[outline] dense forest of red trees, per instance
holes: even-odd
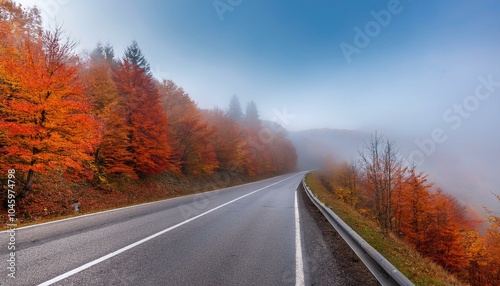
[[[384,235],[394,234],[405,240],[419,252],[458,276],[462,280],[473,285],[497,285],[500,280],[500,218],[493,211],[488,210],[490,225],[485,235],[480,235],[476,218],[470,218],[465,208],[452,196],[435,187],[427,179],[427,175],[417,171],[414,165],[403,161],[396,150],[395,143],[376,133],[360,150],[360,160],[335,164],[330,160],[320,172],[320,177],[324,184],[334,193],[335,197],[376,221]]]
[[[71,181],[85,180],[104,185],[110,176],[121,176],[136,181],[155,174],[172,174],[176,176],[200,175],[226,171],[247,176],[269,176],[294,170],[297,158],[294,147],[285,133],[273,132],[264,141],[259,137],[264,129],[255,105],[251,103],[250,113],[233,114],[233,109],[242,109],[232,100],[228,111],[200,109],[183,89],[170,80],[159,81],[153,77],[149,64],[135,40],[126,50],[123,57],[117,59],[111,45],[99,45],[87,55],[79,55],[74,52],[75,45],[65,38],[61,30],[47,31],[43,29],[40,13],[36,8],[24,8],[12,1],[1,1],[0,9],[0,177],[5,178],[8,169],[15,169],[18,182],[18,201],[27,196],[42,196],[48,186],[39,186],[36,182],[38,176],[62,176]]]

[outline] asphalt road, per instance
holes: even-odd
[[[16,278],[7,277],[9,253],[7,246],[10,233],[0,232],[0,265],[0,280],[3,285],[220,285],[295,285],[301,278],[302,258],[298,262],[296,242],[298,238],[296,228],[296,190],[304,173],[296,173],[253,183],[207,193],[173,199],[29,227],[18,229],[15,234],[16,244]]]

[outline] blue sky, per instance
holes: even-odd
[[[98,41],[111,42],[119,55],[132,40],[137,40],[150,62],[156,76],[170,78],[186,89],[202,108],[224,107],[234,93],[243,101],[256,100],[263,117],[273,118],[273,109],[281,110],[285,108],[296,116],[287,127],[293,130],[323,127],[355,129],[362,128],[393,128],[394,117],[410,126],[409,133],[426,130],[424,124],[431,124],[450,103],[465,96],[473,88],[478,75],[495,73],[500,75],[499,55],[500,41],[500,3],[495,1],[354,1],[298,0],[220,0],[219,3],[240,3],[219,17],[213,0],[126,1],[70,0],[55,0],[38,3],[50,22],[56,20],[80,43],[79,50],[91,50]],[[343,42],[353,45],[356,26],[363,30],[368,22],[375,20],[371,13],[387,9],[388,5],[399,2],[400,13],[391,15],[391,19],[359,54],[353,54],[349,64],[338,46]],[[56,3],[45,7],[43,3]],[[20,1],[29,4],[34,0]]]
[[[443,130],[447,138],[427,160],[427,171],[442,170],[434,172],[437,179],[448,176],[449,186],[475,197],[478,188],[484,200],[491,197],[490,191],[499,192],[500,132],[500,87],[495,86],[489,99],[473,101],[481,77],[500,81],[500,2],[493,0],[470,1],[458,0],[399,0],[366,1],[356,0],[179,0],[157,1],[107,0],[53,0],[38,2],[48,26],[60,23],[79,43],[78,51],[91,50],[98,41],[112,43],[118,56],[133,40],[137,40],[157,77],[171,79],[185,89],[201,108],[226,107],[232,95],[237,94],[243,103],[254,99],[263,118],[276,119],[275,111],[290,113],[289,120],[280,123],[290,130],[300,130],[312,128],[333,128],[371,131],[376,129],[406,143],[401,149],[408,153],[418,147],[415,141],[429,139],[436,128]],[[469,105],[466,116],[460,115],[461,125],[455,129],[453,121],[442,117],[450,108],[456,121],[455,105]],[[357,28],[370,36],[368,46],[356,47]],[[343,42],[359,49],[348,61],[340,47]],[[213,3],[237,4],[220,17]],[[381,25],[372,14],[390,14],[390,20]],[[22,0],[24,4],[32,5],[35,0]],[[461,181],[456,177],[471,177]]]

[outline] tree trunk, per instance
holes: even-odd
[[[32,186],[34,177],[34,172],[31,168],[28,172],[25,188],[24,186],[23,191],[20,195],[19,198],[22,198],[26,196],[32,190]]]

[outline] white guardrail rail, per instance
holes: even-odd
[[[307,194],[311,200],[323,214],[335,229],[353,250],[375,277],[381,285],[415,285],[397,269],[384,257],[363,239],[351,228],[343,221],[328,207],[321,202],[310,190],[305,182],[305,177],[302,181],[303,186]]]

